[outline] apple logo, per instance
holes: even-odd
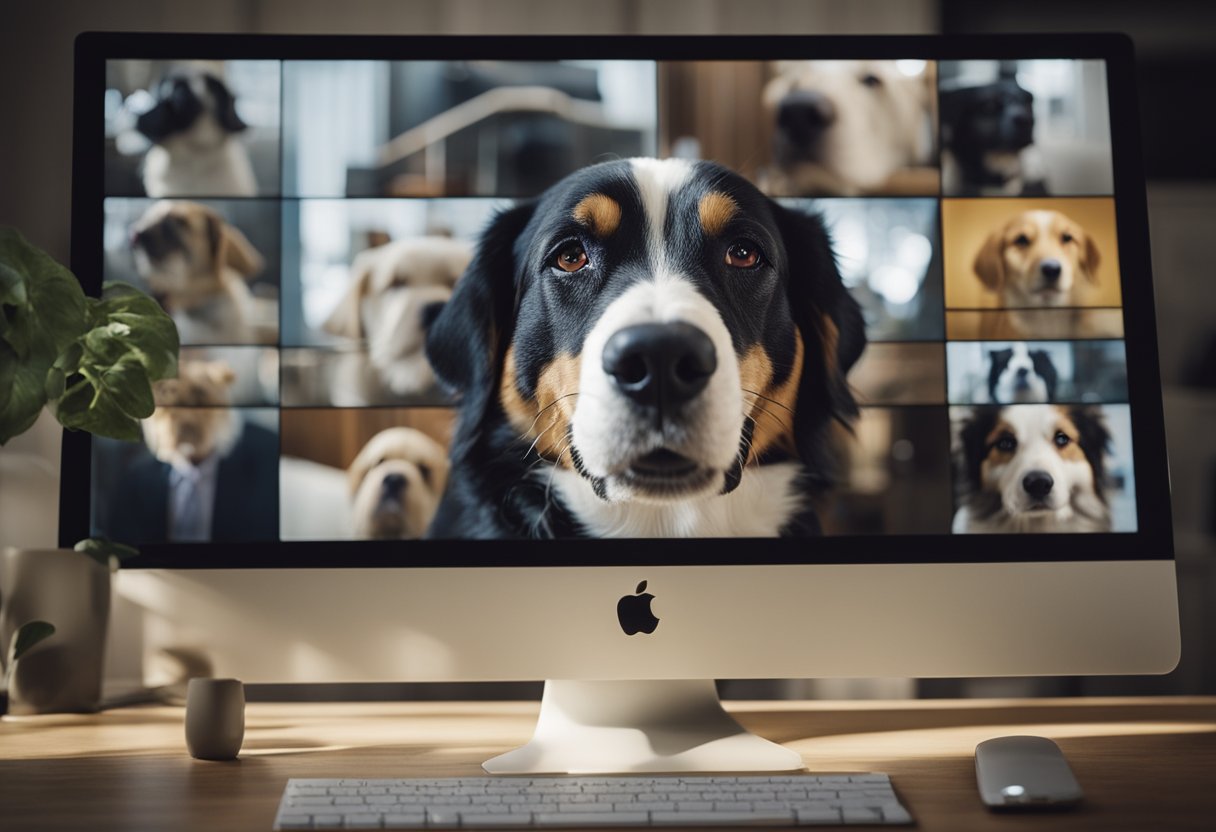
[[[635,595],[628,595],[620,598],[617,607],[617,611],[619,622],[625,634],[632,636],[639,632],[649,634],[654,632],[660,621],[652,612],[651,603],[655,596],[645,592],[648,582],[644,580],[638,584]]]

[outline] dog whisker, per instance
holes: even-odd
[[[796,414],[794,410],[781,402],[755,391],[743,387],[739,388],[745,393],[752,395],[767,402],[774,404],[789,412],[791,416]]]

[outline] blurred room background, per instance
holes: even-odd
[[[954,696],[1216,693],[1216,434],[1209,427],[1216,422],[1216,290],[1212,290],[1208,250],[1216,221],[1216,132],[1205,106],[1216,83],[1216,5],[1170,0],[1147,4],[1125,0],[993,0],[981,4],[962,0],[542,0],[215,0],[203,3],[180,0],[7,0],[0,11],[0,63],[5,81],[0,88],[0,224],[12,225],[64,263],[69,259],[72,113],[72,43],[77,33],[88,30],[316,34],[872,34],[1124,31],[1135,40],[1167,431],[1173,488],[1173,514],[1182,616],[1183,659],[1177,670],[1165,677],[949,680],[758,680],[723,684],[723,695],[746,697]],[[59,425],[45,416],[33,430],[0,451],[0,540],[20,547],[56,545]],[[337,697],[493,698],[538,696],[540,683],[462,685],[264,686],[250,694],[266,698]],[[107,663],[108,685],[118,691],[141,679],[141,609],[126,600],[115,607]],[[350,452],[334,449],[295,449],[303,457]],[[250,364],[248,393],[257,405],[256,365]],[[296,298],[303,326],[309,326],[305,301]],[[324,171],[313,171],[320,189],[330,187]],[[309,173],[301,146],[299,174]],[[315,251],[318,269],[330,253]],[[108,267],[121,272],[127,264],[109,261]],[[142,79],[118,79],[138,87]]]

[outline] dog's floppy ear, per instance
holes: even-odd
[[[848,372],[861,355],[866,343],[864,320],[859,305],[845,288],[832,252],[830,240],[821,218],[773,205],[789,263],[789,280],[787,288],[791,314],[803,340],[804,358],[795,411],[795,444],[801,457],[813,471],[828,470],[832,460],[822,459],[823,434],[833,420],[846,425],[858,415],[858,408],[846,379]]]
[[[1004,284],[1005,272],[1003,255],[1004,243],[1004,236],[1003,229],[991,232],[977,254],[973,265],[973,269],[987,289],[998,293]]]
[[[1097,270],[1101,260],[1100,252],[1093,238],[1090,234],[1084,233],[1084,251],[1081,262],[1084,274],[1088,281],[1093,284],[1098,284]]]
[[[1084,454],[1094,473],[1095,489],[1100,497],[1106,481],[1105,459],[1110,450],[1112,437],[1099,408],[1093,406],[1077,405],[1068,410],[1068,416],[1079,431],[1079,443]]]
[[[451,298],[442,308],[428,329],[426,347],[427,357],[441,382],[462,396],[462,402],[476,396],[488,396],[496,386],[497,376],[513,332],[516,292],[516,242],[535,210],[535,203],[529,203],[506,210],[495,217],[482,235],[472,260],[456,286]]]
[[[322,326],[325,331],[340,336],[357,340],[364,338],[365,334],[362,319],[362,302],[368,293],[372,268],[372,258],[363,256],[364,252],[354,258],[351,268],[351,279],[342,298]]]
[[[982,490],[982,464],[988,453],[988,437],[996,426],[1002,409],[1001,405],[981,405],[972,408],[971,412],[958,435],[959,448],[957,458],[961,476],[959,485],[969,484],[971,492]]]
[[[263,258],[240,230],[224,220],[220,215],[205,208],[206,212],[207,232],[214,263],[230,267],[245,277],[251,277],[260,272],[264,264]]]
[[[223,129],[229,132],[239,132],[245,130],[248,126],[237,114],[235,106],[235,99],[225,84],[217,77],[209,73],[204,73],[203,78],[205,86],[215,102],[215,115],[218,122]]]

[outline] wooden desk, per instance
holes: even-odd
[[[800,751],[812,772],[881,771],[890,773],[899,794],[924,830],[1148,830],[1216,828],[1216,697],[1163,699],[995,700],[836,703],[802,702],[731,703],[730,708],[751,730]],[[227,764],[193,761],[184,750],[182,709],[153,707],[112,711],[94,716],[53,716],[0,722],[0,830],[28,832],[43,830],[237,830],[270,831],[283,786],[289,777],[477,776],[481,761],[527,739],[537,711],[534,703],[250,704],[242,759]],[[1087,805],[1073,813],[1048,815],[990,815],[976,794],[972,753],[978,741],[1015,732],[1055,738],[1068,756],[1087,796]]]

